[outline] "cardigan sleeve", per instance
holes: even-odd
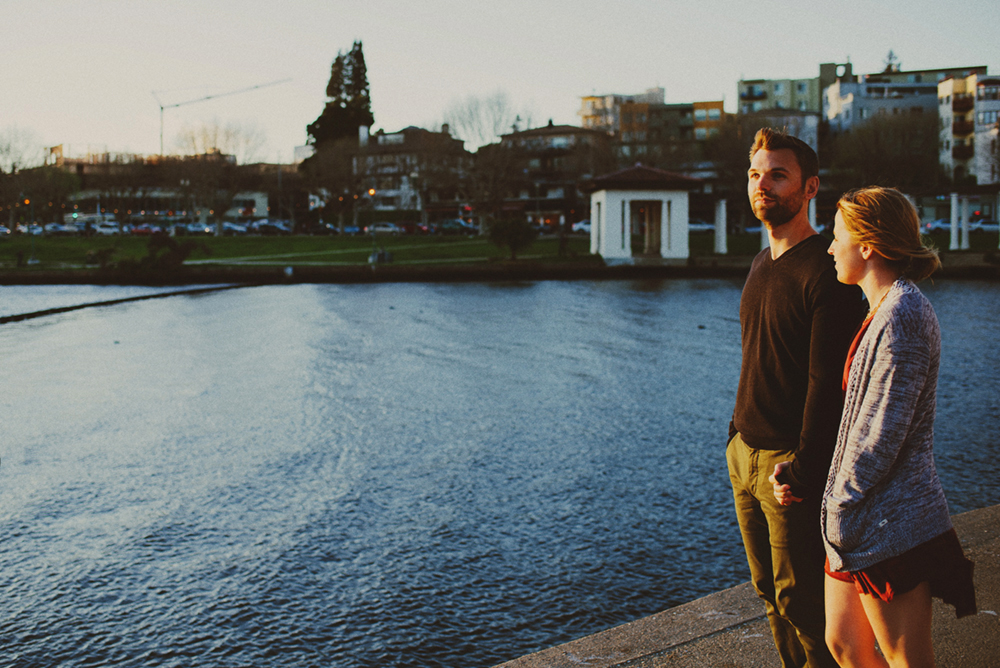
[[[851,371],[841,437],[845,439],[844,456],[833,464],[837,467],[828,494],[833,525],[828,527],[828,538],[834,546],[848,548],[854,545],[865,528],[863,521],[851,522],[846,517],[859,519],[858,513],[839,514],[836,510],[864,504],[873,491],[891,471],[910,435],[917,405],[927,383],[932,354],[930,341],[920,327],[909,327],[894,318],[879,334],[864,358],[856,358]]]

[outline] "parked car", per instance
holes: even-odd
[[[184,225],[186,234],[200,236],[207,236],[215,234],[215,226],[208,223],[192,222]]]
[[[374,235],[379,234],[383,234],[400,235],[400,228],[392,223],[382,222],[370,225],[365,228],[365,233]]]
[[[343,228],[343,233],[346,235],[357,235],[361,234],[361,229],[357,226],[350,225]]]
[[[113,236],[121,234],[117,224],[106,222],[100,222],[93,225],[92,229],[95,234],[105,236]]]
[[[281,236],[292,234],[291,228],[283,223],[277,221],[261,220],[252,224],[253,229],[259,234],[267,236]],[[248,226],[248,231],[252,228]]]
[[[397,224],[397,226],[402,234],[424,234],[426,233],[425,229],[418,223],[410,221],[404,221]]]
[[[436,224],[437,232],[443,234],[460,234],[473,235],[478,233],[476,228],[462,219],[449,219],[440,221]]]
[[[156,225],[148,223],[144,223],[132,228],[131,233],[132,235],[143,236],[150,236],[154,234],[162,233],[163,229]]]
[[[247,227],[241,224],[229,221],[224,221],[222,225],[222,234],[225,236],[241,236],[247,234]]]
[[[339,234],[339,231],[337,227],[329,223],[318,223],[307,228],[306,233],[313,236],[326,236]]]
[[[950,230],[951,222],[949,218],[940,218],[924,224],[923,232],[928,233],[933,231],[946,230]]]
[[[970,223],[970,231],[987,232],[995,232],[1000,231],[1000,226],[996,220],[978,220]]]
[[[46,235],[59,236],[69,236],[74,235],[78,232],[75,226],[58,223],[52,222],[54,223],[49,223],[44,226],[44,232]]]
[[[689,219],[689,224],[688,226],[689,232],[715,232],[715,225],[700,219]]]
[[[571,231],[575,233],[585,233],[589,234],[591,231],[591,222],[589,219],[585,219],[572,224]]]

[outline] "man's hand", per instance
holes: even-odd
[[[794,502],[800,502],[804,500],[791,494],[790,485],[778,483],[777,477],[786,469],[791,466],[791,461],[781,462],[775,465],[774,471],[768,480],[773,484],[773,493],[779,504],[789,506]]]

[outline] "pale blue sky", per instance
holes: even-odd
[[[578,124],[579,97],[591,93],[635,93],[657,85],[665,87],[667,102],[725,99],[727,110],[734,111],[737,81],[744,78],[804,78],[818,75],[818,63],[851,61],[861,74],[879,70],[890,47],[906,69],[983,65],[1000,74],[1000,4],[994,0],[912,0],[800,2],[605,0],[479,2],[475,0],[285,0],[0,0],[0,130],[12,126],[32,131],[44,145],[65,144],[74,155],[100,150],[154,153],[159,150],[159,108],[150,91],[169,104],[288,78],[291,82],[243,94],[165,110],[165,146],[170,153],[182,126],[214,121],[256,124],[268,137],[261,160],[290,160],[293,147],[306,141],[305,127],[321,112],[331,61],[357,38],[364,41],[376,128],[394,131],[409,125],[436,126],[451,103],[468,95],[506,91],[515,107],[530,109],[536,125],[548,122]]]

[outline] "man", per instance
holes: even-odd
[[[848,347],[863,317],[864,305],[860,290],[837,282],[835,267],[826,251],[830,243],[815,232],[808,220],[808,203],[819,191],[818,162],[815,152],[801,140],[767,128],[756,134],[748,174],[748,195],[755,215],[766,228],[770,244],[754,260],[742,294],[740,310],[743,359],[727,454],[737,514],[755,590],[765,603],[769,622],[784,667],[836,667],[824,641],[823,558],[819,510],[838,430],[843,401],[841,382]],[[774,497],[781,485],[785,504]]]

